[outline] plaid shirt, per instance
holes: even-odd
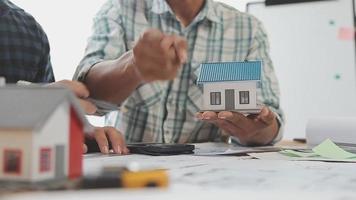
[[[15,83],[20,80],[39,83],[48,82],[54,82],[54,76],[50,60],[49,52],[50,52],[48,39],[41,27],[35,20],[34,18],[23,10],[7,0],[0,0],[0,76],[5,77],[8,83]]]
[[[181,69],[177,77],[172,81],[160,81],[142,85],[133,92],[122,105],[121,111],[118,116],[112,115],[109,119],[109,124],[114,125],[125,134],[128,142],[156,142],[179,143],[215,141],[219,139],[221,130],[214,125],[194,119],[195,113],[200,110],[202,103],[202,89],[196,85],[197,75],[199,71],[199,65],[204,62],[229,61],[260,60],[264,61],[262,84],[258,91],[258,102],[266,105],[277,114],[282,125],[282,113],[279,107],[279,91],[278,84],[270,58],[267,37],[259,21],[249,15],[238,11],[224,4],[206,0],[205,5],[193,22],[187,27],[182,27],[165,0],[109,0],[101,9],[94,20],[93,33],[89,40],[85,55],[78,68],[75,77],[80,80],[84,80],[87,73],[93,65],[104,60],[116,59],[125,52],[132,49],[134,41],[136,41],[145,29],[152,27],[159,29],[168,34],[176,34],[186,38],[189,45],[188,61]],[[281,132],[275,140],[281,139]]]

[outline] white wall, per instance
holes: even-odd
[[[65,145],[65,154],[64,156],[65,160],[63,164],[65,169],[64,174],[66,175],[68,174],[69,142],[70,120],[69,115],[70,111],[69,110],[70,106],[68,102],[64,102],[55,110],[47,120],[45,124],[40,131],[34,135],[32,153],[32,157],[33,161],[32,164],[33,170],[33,174],[32,181],[39,181],[46,180],[54,178],[55,174],[56,165],[55,161],[56,157],[56,145]],[[51,161],[50,167],[50,171],[46,172],[40,172],[40,148],[51,148],[50,162]]]
[[[57,80],[64,79],[71,79],[74,73],[75,69],[83,55],[86,44],[86,40],[91,32],[91,26],[93,17],[105,0],[13,0],[13,2],[34,16],[39,23],[40,23],[47,34],[50,42],[53,68]]]
[[[66,79],[71,79],[74,73],[75,69],[83,55],[86,44],[86,41],[91,32],[92,18],[106,0],[11,0],[16,4],[28,12],[31,13],[42,26],[50,40],[52,61],[55,75],[57,80]],[[225,2],[241,10],[245,10],[245,4],[248,0],[219,0],[217,1]]]
[[[281,98],[281,106],[284,112],[286,121],[285,128],[285,138],[305,137],[305,128],[308,121],[313,118],[326,117],[354,117],[356,112],[356,104],[355,53],[355,42],[351,39],[343,39],[340,35],[342,28],[352,29],[353,25],[352,0],[341,0],[339,1],[329,1],[279,6],[266,7],[263,5],[255,5],[250,8],[251,13],[260,18],[266,29],[271,46],[271,57],[274,63],[276,74],[280,82]],[[282,15],[284,20],[280,20]]]

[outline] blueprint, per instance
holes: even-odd
[[[310,200],[314,199],[329,200],[356,200],[356,175],[355,171],[356,165],[351,163],[339,163],[299,161],[267,160],[259,160],[246,156],[241,157],[235,156],[207,156],[185,155],[160,157],[140,155],[119,156],[95,154],[85,156],[84,163],[84,173],[90,174],[99,172],[102,167],[117,166],[127,166],[135,168],[163,168],[168,170],[170,179],[170,186],[166,189],[153,189],[127,190],[114,188],[102,190],[66,191],[30,193],[1,197],[2,200],[24,200],[71,199],[96,200],[100,199],[125,200],[168,200],[190,200],[202,199],[206,200],[229,199],[240,199],[259,200],[263,199],[272,200]]]
[[[280,190],[280,189],[306,192],[323,191],[327,190],[332,191],[355,192],[356,182],[356,175],[355,171],[356,167],[355,163],[336,163],[320,162],[273,160],[262,160],[252,159],[246,156],[242,157],[234,156],[206,156],[186,155],[157,157],[141,155],[129,155],[127,156],[99,156],[85,159],[84,165],[85,173],[97,173],[104,166],[139,166],[143,169],[154,168],[168,169],[170,176],[171,182],[173,186],[184,186],[197,187],[201,189],[217,189],[230,190],[239,189],[248,190],[252,188],[259,191]]]

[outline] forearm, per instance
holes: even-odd
[[[122,103],[139,85],[142,81],[135,70],[135,67],[133,63],[133,56],[131,51],[124,54],[119,58],[115,60],[107,61],[100,62],[93,66],[88,73],[85,79],[85,83],[89,90],[92,97],[103,100],[118,104]]]

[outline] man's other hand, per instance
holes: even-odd
[[[95,113],[97,109],[97,107],[86,99],[87,98],[89,97],[89,91],[83,83],[76,81],[65,80],[61,80],[47,85],[49,87],[64,87],[69,89],[74,92],[74,93],[78,98],[82,107],[86,113],[86,114],[91,115]]]
[[[240,113],[236,112],[223,111],[218,113],[212,111],[208,111],[201,113],[197,113],[196,116],[198,119],[209,122],[214,124],[223,130],[231,136],[234,136],[238,138],[241,144],[246,145],[265,145],[270,143],[275,138],[277,134],[279,129],[277,120],[275,114],[271,110],[266,107],[264,107],[259,114],[253,114],[246,116]]]

